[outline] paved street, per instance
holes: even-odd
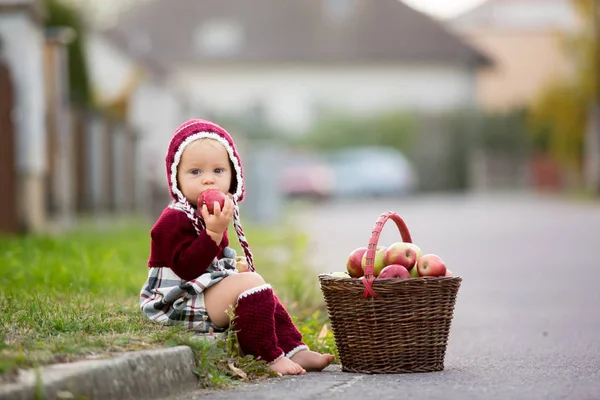
[[[382,200],[330,204],[303,210],[297,217],[313,240],[312,262],[321,271],[343,270],[346,256],[353,248],[367,244],[373,224],[382,212],[393,210],[402,215],[410,230],[414,240],[424,251],[439,254],[455,274],[463,277],[446,356],[445,371],[437,373],[394,375],[367,375],[343,373],[337,367],[302,377],[274,379],[266,383],[245,385],[234,391],[200,392],[180,398],[309,399],[422,398],[443,399],[600,399],[600,234],[600,204],[552,199],[530,195],[509,196],[505,195],[485,196],[471,195]],[[384,229],[380,244],[386,245],[400,239],[392,221]]]

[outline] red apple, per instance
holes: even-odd
[[[438,256],[434,254],[426,254],[419,258],[417,264],[418,272],[421,277],[430,277],[445,276],[447,269],[442,259]]]
[[[367,250],[367,247],[359,247],[351,252],[347,259],[346,266],[347,270],[351,277],[358,278],[363,276],[363,271],[361,263],[363,257]]]
[[[393,264],[385,267],[380,273],[377,279],[394,278],[410,278],[410,274],[408,270],[402,265],[397,264]]]
[[[385,253],[388,247],[382,246],[377,246],[375,256],[373,263],[373,274],[376,278],[381,271],[386,266],[385,261]],[[362,259],[361,264],[364,275],[365,268],[366,266],[367,252],[365,252]]]
[[[416,263],[417,259],[417,254],[415,249],[408,243],[401,242],[397,242],[389,246],[386,252],[385,257],[385,264],[389,266],[389,265],[398,264],[404,266],[408,270],[412,269]]]
[[[453,276],[452,272],[448,269],[447,268],[445,276],[447,277],[451,277]]]
[[[209,213],[214,215],[214,206],[215,202],[218,202],[222,211],[226,199],[226,195],[220,191],[216,189],[208,189],[201,194],[198,200],[198,207],[200,210],[205,203]]]
[[[407,246],[414,249],[416,253],[417,257],[416,256],[417,261],[423,254],[422,250],[415,244],[413,243],[406,243]]]

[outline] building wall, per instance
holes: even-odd
[[[10,8],[0,11],[0,32],[3,42],[3,54],[12,76],[14,93],[14,107],[12,115],[15,130],[18,197],[20,223],[26,230],[42,230],[45,223],[44,198],[44,176],[47,164],[46,149],[45,110],[43,49],[45,41],[42,29],[25,8]]]
[[[150,79],[145,79],[133,92],[130,100],[129,115],[131,125],[139,136],[139,158],[137,167],[141,174],[140,184],[146,186],[149,181],[166,185],[166,175],[164,163],[164,159],[170,139],[176,128],[188,118],[186,100],[184,95],[176,92],[173,87],[164,82],[163,83]],[[203,115],[195,115],[192,117],[199,118]],[[138,192],[142,192],[144,188],[140,187]]]
[[[373,65],[361,66],[226,66],[183,68],[175,73],[176,78],[181,86],[188,87],[195,101],[208,111],[237,114],[256,109],[263,112],[268,121],[283,127],[300,130],[307,128],[320,108],[336,109],[351,113],[370,113],[397,108],[435,111],[475,106],[475,90],[473,72],[465,66],[447,64]]]
[[[13,118],[17,135],[17,163],[19,171],[37,174],[44,173],[46,165],[45,140],[45,128],[44,124],[45,110],[43,55],[45,39],[40,28],[23,9],[0,13],[0,30],[3,40],[5,58],[11,71],[14,83],[15,97],[15,107]]]
[[[577,19],[571,4],[571,0],[490,0],[470,11],[456,17],[449,21],[450,25],[456,30],[465,31],[482,28],[489,29],[501,28],[509,30],[546,30],[550,28],[572,29],[577,26]]]
[[[470,32],[466,38],[473,46],[479,48],[491,57],[495,67],[481,70],[477,74],[478,94],[478,99],[483,108],[489,110],[500,110],[528,104],[551,82],[565,76],[569,71],[569,62],[564,52],[559,33],[552,31],[521,31],[511,32],[496,30],[480,30]]]
[[[490,110],[500,110],[530,103],[548,83],[569,73],[569,61],[560,36],[579,28],[579,21],[570,0],[489,0],[474,9],[448,21],[447,25],[466,41],[494,60],[494,68],[480,70],[477,75],[478,89],[478,99],[484,108]]]

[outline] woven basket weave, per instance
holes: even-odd
[[[456,298],[462,277],[438,277],[399,279],[375,279],[373,275],[373,262],[379,237],[385,223],[391,218],[396,224],[404,242],[412,242],[409,231],[403,221],[396,213],[386,212],[379,217],[373,230],[366,256],[365,276],[361,278],[341,278],[319,275],[321,289],[324,296],[343,371],[363,373],[406,373],[440,371],[444,369],[444,360]]]

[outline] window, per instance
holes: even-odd
[[[229,56],[238,52],[241,47],[243,39],[242,30],[239,24],[232,21],[222,20],[213,20],[205,23],[197,27],[194,33],[194,47],[197,54],[209,56]]]
[[[348,18],[352,13],[355,7],[356,0],[324,0],[325,10],[326,14],[334,21],[342,21]]]

